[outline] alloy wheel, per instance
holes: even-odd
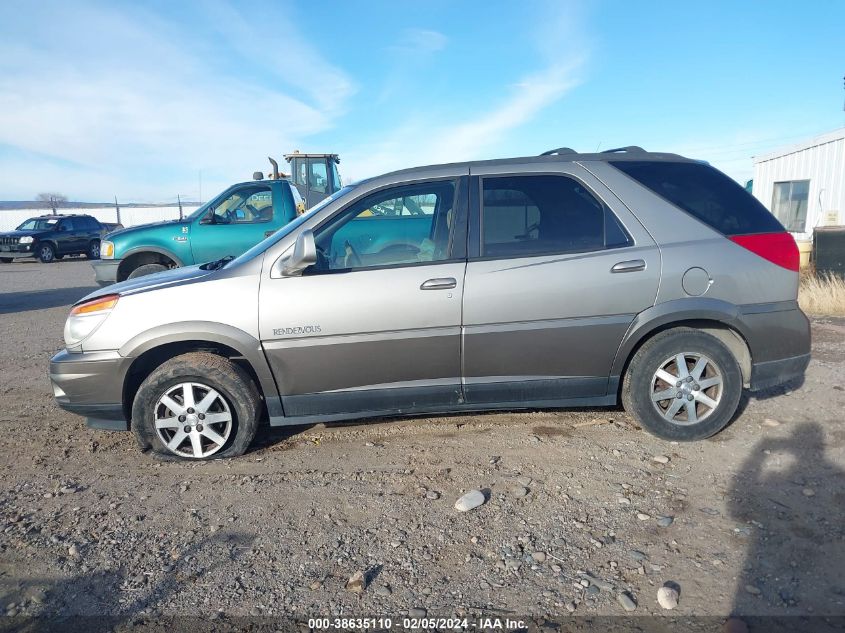
[[[674,424],[683,425],[697,424],[710,416],[718,408],[723,392],[723,374],[714,361],[701,353],[683,352],[669,358],[664,361],[652,376],[650,397],[653,405],[664,419]]]
[[[194,382],[184,382],[171,387],[160,397],[155,406],[155,428],[159,438],[167,449],[178,456],[198,459],[209,457],[221,449],[227,443],[233,428],[233,418],[229,404],[221,393],[209,386]]]

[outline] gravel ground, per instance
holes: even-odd
[[[93,288],[93,272],[84,260],[67,260],[51,265],[18,262],[0,267],[0,452],[0,607],[7,615],[3,625],[40,630],[28,617],[111,616],[118,627],[170,616],[197,616],[212,627],[241,618],[388,615],[399,621],[403,616],[532,617],[534,624],[567,616],[675,615],[718,628],[728,614],[739,614],[757,630],[773,630],[756,616],[794,616],[790,630],[839,630],[845,615],[845,427],[845,319],[813,319],[813,359],[804,385],[797,390],[781,389],[745,403],[743,412],[729,428],[711,440],[690,444],[668,443],[646,434],[620,409],[473,414],[263,431],[252,450],[240,459],[197,464],[159,462],[138,452],[132,434],[95,431],[54,405],[46,373],[49,356],[62,347],[62,328],[70,303]],[[470,490],[482,490],[486,502],[465,514],[454,509],[455,500]],[[656,602],[659,588],[679,589],[678,606],[669,613]],[[364,584],[346,582],[360,570]]]

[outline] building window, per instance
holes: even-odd
[[[775,216],[789,232],[803,233],[806,229],[809,187],[810,180],[801,180],[797,181],[779,182],[774,183],[772,211]]]

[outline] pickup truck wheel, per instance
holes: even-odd
[[[161,264],[145,264],[136,268],[128,275],[127,279],[133,279],[144,276],[165,271],[167,267]]]
[[[637,419],[647,431],[663,439],[678,441],[694,441],[712,436],[728,425],[736,412],[742,392],[742,376],[738,363],[728,348],[712,335],[690,328],[677,328],[659,334],[645,343],[632,358],[624,379],[622,398],[625,409]]]
[[[50,263],[54,261],[56,257],[55,249],[52,245],[48,243],[44,243],[39,245],[37,253],[39,260],[43,263]]]
[[[209,352],[193,352],[173,358],[161,365],[144,380],[135,397],[132,410],[132,427],[140,445],[158,456],[191,460],[204,460],[238,456],[247,450],[256,433],[261,408],[258,390],[244,370],[227,359]]]
[[[93,240],[89,245],[85,255],[89,259],[95,260],[100,258],[100,240]]]

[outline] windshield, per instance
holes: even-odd
[[[16,230],[48,230],[54,228],[58,222],[58,218],[52,219],[33,218],[35,219],[30,219],[18,226]]]
[[[312,216],[330,203],[346,195],[355,189],[355,185],[350,185],[345,187],[324,199],[304,213],[277,231],[242,254],[233,261],[237,263],[242,263],[250,260],[257,256],[289,234],[294,231]]]

